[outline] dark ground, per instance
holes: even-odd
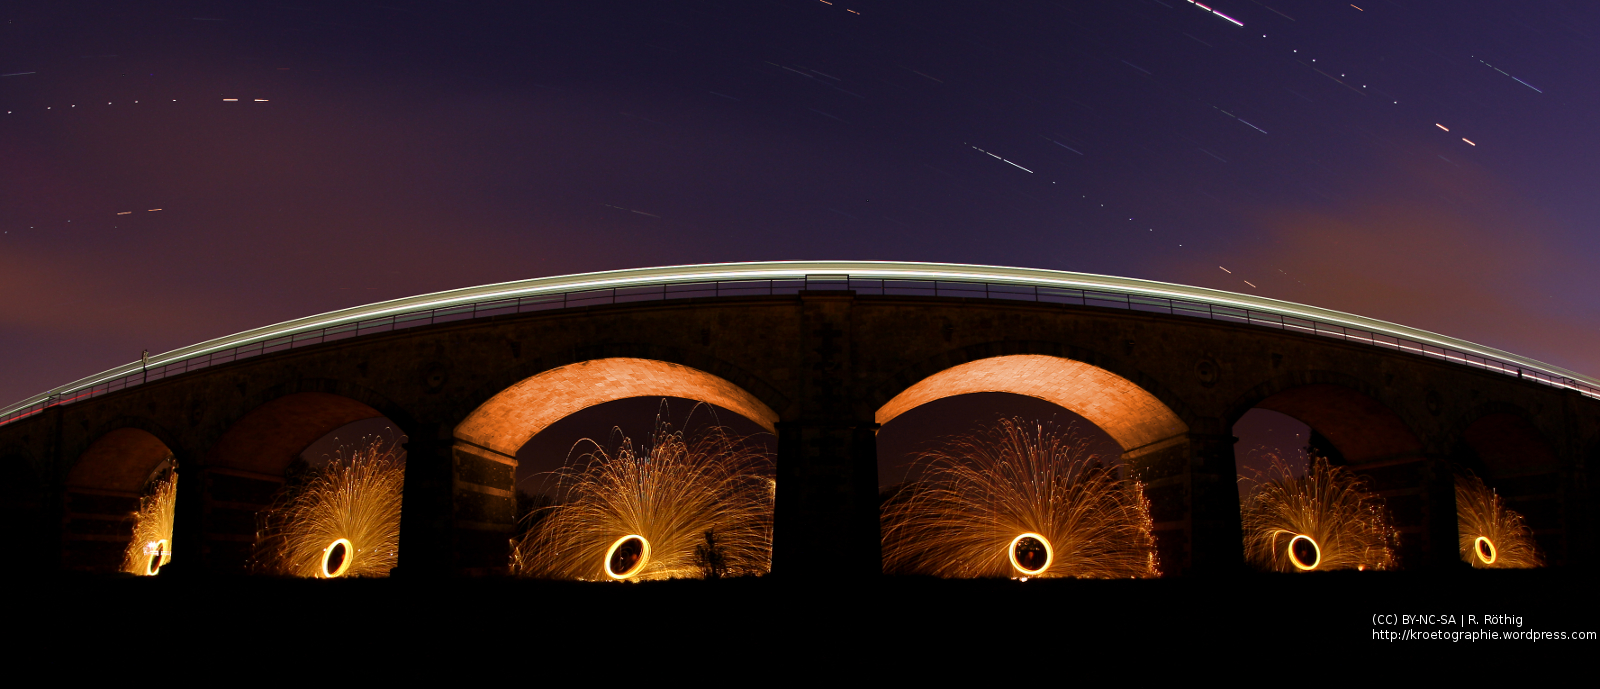
[[[1590,657],[1600,641],[1387,641],[1374,638],[1374,630],[1600,632],[1593,576],[1585,572],[1545,571],[1466,571],[1448,575],[1408,573],[1333,573],[1302,575],[1247,575],[1223,579],[966,581],[890,577],[854,584],[764,578],[615,584],[488,579],[429,582],[398,579],[325,581],[264,578],[150,579],[87,577],[13,583],[5,614],[12,629],[38,629],[41,635],[12,640],[10,651],[40,639],[123,649],[203,650],[205,658],[272,656],[309,667],[373,651],[393,660],[416,650],[422,659],[521,664],[551,658],[643,652],[719,663],[731,653],[747,659],[771,653],[895,662],[910,658],[969,663],[993,654],[1044,652],[1066,663],[1104,662],[1081,651],[1111,651],[1161,659],[1200,653],[1224,663],[1280,662],[1303,653],[1324,661],[1351,650],[1372,658],[1429,652],[1536,655],[1563,658]],[[1390,624],[1374,615],[1453,615],[1456,623]],[[1482,620],[1490,614],[1522,618],[1495,625]],[[829,672],[838,669],[804,663],[794,671]],[[952,657],[939,649],[965,649]]]

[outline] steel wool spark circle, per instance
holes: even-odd
[[[1047,538],[1039,534],[1030,532],[1018,535],[1009,544],[1007,550],[1011,565],[1018,571],[1027,576],[1036,576],[1046,571],[1053,562],[1053,551]]]
[[[1301,533],[1293,537],[1287,546],[1287,553],[1293,565],[1301,571],[1315,570],[1321,561],[1321,549],[1314,539]],[[1312,552],[1311,562],[1307,564],[1296,551],[1296,544],[1302,540],[1309,545]]]
[[[1492,541],[1486,537],[1480,536],[1476,538],[1474,545],[1474,552],[1479,561],[1485,565],[1490,565],[1494,564],[1497,558],[1497,551]]]
[[[149,556],[145,569],[148,576],[155,576],[170,557],[169,543],[165,538],[146,544],[146,552]]]
[[[321,565],[321,573],[323,578],[336,578],[345,574],[350,568],[353,558],[353,548],[351,542],[343,537],[334,541],[323,551]],[[330,564],[334,566],[330,572]]]
[[[643,536],[630,534],[616,540],[608,549],[605,559],[605,571],[612,579],[623,580],[637,575],[647,564],[650,554],[650,544]]]

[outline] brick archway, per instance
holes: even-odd
[[[775,433],[779,415],[751,393],[721,377],[688,366],[651,359],[616,357],[589,360],[556,367],[526,378],[502,390],[471,412],[453,431],[451,495],[457,522],[453,555],[457,568],[475,574],[505,573],[509,563],[508,539],[516,518],[515,489],[516,453],[530,438],[559,420],[589,407],[616,400],[641,397],[677,397],[713,404],[744,416]]]
[[[1004,392],[1032,397],[1053,403],[1083,417],[1109,434],[1127,453],[1188,432],[1188,427],[1172,410],[1153,395],[1127,379],[1087,363],[1062,357],[1034,354],[1019,354],[990,357],[952,366],[920,380],[896,395],[875,412],[875,420],[880,426],[915,407],[943,398],[981,392]]]
[[[753,395],[723,378],[689,367],[656,360],[633,358],[604,358],[558,367],[522,380],[485,401],[454,429],[456,439],[510,458],[535,434],[562,418],[592,406],[616,400],[639,397],[677,397],[710,403],[737,413],[774,432],[779,415]]]

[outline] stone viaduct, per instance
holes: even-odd
[[[934,399],[974,392],[1010,392],[1051,401],[1094,422],[1122,446],[1127,467],[1147,484],[1165,574],[1227,573],[1243,566],[1232,423],[1253,407],[1276,410],[1307,423],[1383,495],[1402,533],[1401,564],[1407,568],[1448,568],[1457,564],[1453,474],[1468,470],[1483,478],[1525,516],[1554,566],[1588,564],[1596,558],[1596,496],[1587,469],[1600,463],[1600,394],[1593,379],[1477,345],[1352,315],[1213,290],[1052,271],[926,264],[782,262],[619,271],[486,286],[349,309],[186,348],[87,379],[5,410],[0,428],[4,515],[19,533],[7,566],[114,571],[130,536],[129,516],[152,473],[175,461],[180,479],[173,565],[187,572],[243,572],[253,543],[256,513],[271,501],[290,462],[316,439],[352,421],[384,415],[409,437],[400,551],[402,576],[486,575],[507,572],[517,449],[551,423],[584,408],[625,397],[670,396],[710,402],[743,415],[776,434],[778,483],[774,572],[782,576],[862,577],[880,572],[875,430],[901,413]]]

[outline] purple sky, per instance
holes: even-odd
[[[488,282],[624,267],[770,259],[890,259],[1015,265],[1142,277],[1240,291],[1360,313],[1479,342],[1592,374],[1600,371],[1600,294],[1588,265],[1600,253],[1597,134],[1600,7],[1592,3],[1368,2],[1218,0],[1213,6],[1244,27],[1181,0],[970,3],[786,0],[728,2],[448,3],[394,1],[375,4],[190,2],[12,3],[0,19],[0,357],[0,398],[6,403],[155,352],[334,308]]]

